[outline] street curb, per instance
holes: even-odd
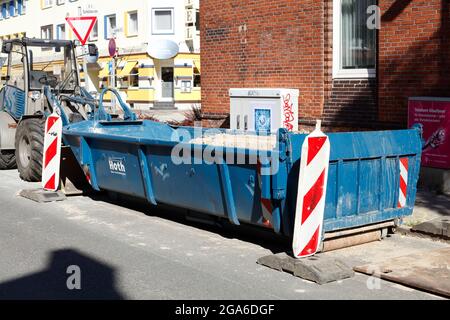
[[[417,238],[426,239],[434,241],[447,243],[450,244],[450,238],[447,238],[442,236],[434,235],[436,234],[425,233],[417,231],[413,231],[411,227],[403,226],[398,226],[396,229],[396,233],[404,236],[408,236]]]

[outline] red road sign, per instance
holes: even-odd
[[[112,38],[109,40],[109,44],[108,47],[109,53],[111,58],[115,57],[117,52],[117,47],[116,42],[114,38]]]
[[[97,20],[97,17],[67,17],[66,20],[69,25],[73,31],[75,35],[81,43],[83,45],[85,45],[94,27]]]

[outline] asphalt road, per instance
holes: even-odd
[[[257,265],[257,258],[271,253],[270,248],[278,247],[262,236],[246,236],[242,234],[193,223],[185,224],[183,218],[147,207],[136,210],[101,200],[88,197],[76,197],[60,203],[40,204],[16,196],[20,190],[39,186],[21,182],[16,171],[0,172],[0,299],[56,299],[92,298],[119,299],[254,299],[262,300],[289,299],[435,299],[435,296],[383,281],[379,289],[369,289],[367,284],[371,280],[366,276],[357,274],[354,278],[321,286]],[[395,236],[384,241],[343,251],[343,257],[363,262],[370,261],[374,257],[382,258],[384,254],[393,256],[408,252],[438,248],[445,245],[427,240]],[[81,273],[81,290],[68,290],[66,283],[71,274],[67,274],[68,266],[79,266]]]

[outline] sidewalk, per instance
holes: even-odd
[[[400,229],[401,232],[417,233],[447,240],[450,240],[450,196],[444,195],[438,195],[434,193],[422,190],[418,192],[415,208],[412,216],[408,217],[403,220],[403,224]]]

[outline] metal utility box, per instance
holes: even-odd
[[[267,132],[276,133],[279,129],[284,128],[291,132],[297,132],[298,128],[299,106],[298,107],[299,90],[291,89],[230,89],[230,129],[235,130],[257,132]]]

